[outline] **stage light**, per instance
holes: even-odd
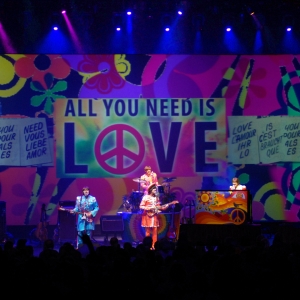
[[[250,7],[249,6],[245,6],[246,8],[247,13],[252,16],[253,15],[255,14],[254,10]]]
[[[59,13],[53,13],[51,16],[51,25],[53,30],[58,30],[61,24],[62,20],[62,15]]]
[[[181,16],[182,15],[186,13],[187,11],[187,9],[189,5],[187,2],[188,1],[178,1],[180,2],[176,5],[177,7],[177,14]]]
[[[162,24],[165,31],[170,31],[172,19],[170,14],[164,14],[162,17]]]
[[[114,13],[113,18],[113,20],[114,26],[117,31],[121,31],[121,30],[123,26],[123,17],[121,13]]]
[[[226,13],[222,18],[222,22],[224,27],[227,32],[231,31],[234,28],[232,27],[237,27],[239,15],[237,15],[234,13]]]
[[[133,13],[131,11],[127,11],[127,15],[129,16]]]
[[[282,21],[284,28],[286,28],[286,31],[291,31],[293,26],[295,22],[294,16],[290,14],[286,14],[288,15],[284,15]]]
[[[0,20],[0,40],[2,43],[3,47],[5,51],[5,53],[17,53],[17,52],[14,48],[11,41],[4,28]]]
[[[77,53],[82,53],[83,51],[83,49],[81,43],[77,34],[74,27],[73,26],[71,21],[66,13],[62,13],[62,15],[66,25],[71,37],[73,43],[76,49]]]

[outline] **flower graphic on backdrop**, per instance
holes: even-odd
[[[213,199],[212,200],[212,196],[211,192],[205,191],[200,191],[202,192],[198,192],[197,198],[198,202],[198,209],[204,208],[205,210],[209,210],[209,206]]]
[[[65,96],[57,94],[54,94],[61,91],[65,91],[67,88],[67,82],[65,81],[59,81],[54,85],[52,89],[45,90],[41,87],[37,88],[32,81],[30,85],[32,90],[43,93],[41,94],[43,95],[37,95],[32,97],[31,100],[31,105],[37,107],[41,105],[44,101],[44,108],[43,108],[46,113],[50,115],[53,113],[53,104],[56,100],[57,99],[61,98],[65,98]],[[53,76],[49,74],[44,77],[50,77]],[[47,83],[47,78],[46,81]]]
[[[98,93],[106,94],[110,93],[114,89],[121,89],[125,84],[125,77],[130,73],[131,67],[130,63],[125,59],[125,55],[85,55],[83,60],[79,64],[78,68],[79,74],[83,76],[83,82],[86,88],[91,89],[97,89]]]
[[[41,54],[37,55],[27,55],[17,60],[15,64],[15,71],[18,76],[22,78],[32,78],[32,82],[38,82],[45,90],[50,87],[49,84],[49,79],[50,77],[46,75],[51,73],[52,78],[59,79],[63,79],[67,77],[70,73],[71,69],[68,63],[59,55],[50,55]],[[45,82],[47,78],[48,82]]]

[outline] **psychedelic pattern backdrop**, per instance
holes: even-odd
[[[300,217],[299,173],[300,163],[296,161],[267,164],[234,164],[228,162],[228,116],[300,116],[300,86],[299,82],[300,68],[298,56],[290,55],[133,55],[120,54],[110,55],[41,55],[5,54],[0,56],[0,108],[1,120],[8,119],[33,118],[46,120],[48,138],[53,142],[53,162],[49,164],[37,164],[29,166],[11,166],[0,163],[0,201],[6,201],[7,225],[37,224],[40,218],[41,208],[44,203],[50,224],[56,224],[58,202],[64,200],[74,200],[84,185],[90,186],[91,192],[98,200],[100,209],[96,222],[105,214],[115,214],[122,205],[124,196],[138,190],[138,185],[132,178],[141,176],[145,165],[150,165],[158,175],[160,184],[164,178],[176,176],[176,180],[171,183],[170,190],[183,205],[188,200],[198,201],[195,190],[223,190],[229,187],[232,177],[239,177],[242,184],[246,185],[253,198],[252,215],[254,221],[279,221],[298,222]],[[95,147],[93,138],[105,140],[104,134],[107,123],[111,126],[129,126],[140,133],[147,155],[142,157],[129,172],[104,172],[98,159],[99,173],[92,168],[91,176],[78,176],[78,172],[85,172],[87,166],[95,165],[94,156]],[[145,114],[130,115],[120,121],[114,116],[105,120],[93,121],[93,109],[89,103],[99,101],[119,101],[157,101],[174,102],[175,108],[171,115],[157,115],[148,120]],[[209,111],[204,110],[183,119],[178,119],[176,107],[182,108],[184,101],[194,103],[208,103]],[[2,124],[0,135],[0,157],[6,157],[9,146]],[[71,116],[72,108],[65,105],[69,101],[76,103],[76,114]],[[121,146],[132,148],[135,143],[128,138]],[[64,158],[73,164],[70,168],[61,168]],[[109,149],[113,139],[108,136],[104,144]],[[67,107],[64,117],[59,109],[62,105]],[[103,152],[102,146],[98,141],[98,150]],[[171,162],[173,168],[163,168]],[[145,133],[146,129],[151,131],[151,135]],[[118,162],[110,162],[111,167]],[[117,137],[114,141],[119,146]],[[69,122],[68,117],[75,119]]]

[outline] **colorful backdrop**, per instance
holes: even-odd
[[[170,190],[183,205],[190,200],[198,201],[195,190],[228,190],[232,177],[239,177],[241,183],[246,185],[253,198],[252,213],[254,221],[279,221],[298,222],[300,217],[299,172],[300,164],[295,154],[290,162],[287,158],[265,163],[259,162],[254,150],[251,162],[235,159],[227,146],[230,137],[229,124],[234,128],[235,116],[238,126],[250,126],[249,120],[255,122],[256,117],[286,116],[297,117],[300,111],[299,56],[289,55],[129,55],[125,54],[105,55],[41,55],[5,54],[0,56],[0,172],[0,200],[6,202],[7,225],[37,224],[40,218],[41,208],[44,203],[50,224],[56,224],[58,201],[75,199],[84,185],[90,186],[91,192],[98,200],[100,208],[96,221],[104,214],[115,214],[123,204],[123,199],[139,188],[133,179],[143,174],[145,165],[150,165],[158,175],[160,185],[165,178],[177,177],[170,185]],[[14,124],[25,139],[18,148],[15,140],[9,145]],[[8,163],[11,155],[32,161],[18,165]],[[25,127],[22,121],[25,118],[30,118]],[[48,158],[39,161],[39,155]],[[38,124],[44,124],[43,131]]]

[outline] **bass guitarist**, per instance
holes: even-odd
[[[164,204],[166,205],[161,205],[158,195],[157,196],[156,183],[150,185],[148,189],[148,194],[143,196],[140,204],[140,208],[142,212],[141,226],[145,228],[145,236],[152,236],[152,249],[154,249],[156,241],[157,241],[158,235],[159,220],[157,214],[162,211],[165,210],[172,204],[178,203],[178,201],[174,201],[170,203]]]
[[[87,234],[91,238],[92,231],[96,230],[95,229],[95,224],[94,219],[96,215],[99,210],[99,207],[96,199],[94,196],[90,195],[90,191],[89,187],[85,186],[82,190],[82,195],[76,197],[76,204],[74,209],[69,212],[78,214],[77,221],[77,229],[78,233],[77,240],[77,248],[83,244],[82,238],[83,234]]]

